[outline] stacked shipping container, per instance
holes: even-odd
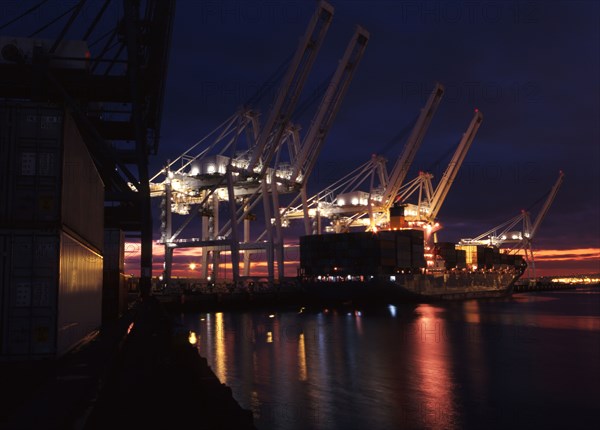
[[[0,107],[0,165],[2,177],[0,183],[0,311],[0,358],[16,358],[55,357],[64,353],[100,324],[101,308],[104,186],[72,117],[56,105],[44,104],[4,102]]]
[[[402,229],[404,230],[382,231],[376,233],[362,232],[305,236],[300,238],[300,261],[301,273],[306,276],[330,276],[392,274],[402,271],[414,272],[426,266],[424,251],[424,236],[422,230]],[[498,248],[485,246],[463,246],[448,242],[435,243],[433,253],[444,260],[445,270],[470,268],[491,269],[500,265],[515,266],[522,264],[522,257],[515,255],[501,254]]]
[[[464,251],[466,255],[466,262],[469,267],[476,266],[482,269],[490,269],[500,265],[517,266],[522,263],[523,258],[519,255],[500,253],[500,249],[494,246],[472,245],[457,245],[457,250]]]
[[[451,269],[455,268],[462,269],[467,267],[467,262],[466,251],[459,249],[457,249],[455,244],[451,242],[439,242],[435,244],[434,253],[439,256],[444,260],[446,269]]]
[[[377,233],[361,232],[304,236],[300,238],[300,260],[301,269],[305,275],[311,276],[324,275],[358,275],[391,274],[395,273],[399,270],[416,270],[425,267],[423,232],[419,230],[398,230],[396,231],[381,231]]]

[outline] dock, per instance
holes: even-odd
[[[180,428],[196,422],[201,429],[254,429],[252,412],[241,408],[234,398],[230,388],[220,382],[196,348],[188,342],[188,332],[174,322],[162,305],[153,296],[136,302],[123,317],[90,336],[71,352],[55,361],[27,363],[0,363],[0,375],[4,393],[15,393],[0,409],[0,427],[8,429],[29,429],[34,428],[59,429],[154,428]]]

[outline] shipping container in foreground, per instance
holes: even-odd
[[[1,101],[0,106],[0,229],[61,229],[70,231],[102,253],[104,213],[104,185],[74,120],[62,107],[47,103],[15,102]]]
[[[102,281],[103,259],[94,249],[62,230],[0,230],[0,358],[12,360],[44,358],[55,358],[63,354],[100,326],[101,320]]]

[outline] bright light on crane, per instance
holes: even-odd
[[[162,197],[170,217],[165,217],[161,233],[166,250],[200,212],[202,219],[202,237],[196,245],[202,248],[201,277],[209,279],[206,249],[212,246],[211,241],[230,239],[221,246],[229,248],[231,255],[231,271],[234,285],[239,276],[240,243],[252,243],[248,212],[262,200],[265,214],[265,230],[255,241],[259,249],[273,248],[273,257],[267,266],[269,282],[274,282],[276,261],[280,280],[284,277],[284,254],[281,228],[290,222],[279,208],[279,195],[299,193],[297,199],[306,198],[306,182],[311,172],[368,41],[370,33],[358,26],[333,76],[309,129],[302,140],[299,126],[290,122],[303,88],[331,22],[334,8],[325,1],[321,0],[318,5],[282,80],[281,86],[260,128],[258,121],[259,113],[244,109],[234,115],[168,165],[166,169],[183,164],[162,183],[153,183],[160,173],[151,178],[152,197]],[[176,232],[171,232],[170,212],[180,215],[188,215]],[[219,221],[219,204],[228,202],[227,222]],[[213,259],[214,282],[219,264],[219,251],[210,251]],[[307,203],[303,201],[306,232],[310,231]],[[244,271],[250,267],[249,252],[244,252]],[[348,197],[337,203],[345,207],[352,199]],[[320,208],[311,208],[313,216],[320,217]],[[353,205],[362,205],[363,197],[358,197]],[[181,241],[175,247],[187,247],[186,242]],[[170,266],[165,268],[166,278],[170,277]],[[275,221],[270,223],[271,214],[276,214]],[[272,194],[272,199],[265,199],[265,194]],[[194,270],[197,266],[192,262],[189,269]],[[243,238],[237,232],[243,228]],[[332,200],[327,202],[330,207],[334,205]]]

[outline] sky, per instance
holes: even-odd
[[[330,0],[335,9],[333,20],[301,97],[308,97],[333,72],[357,24],[367,28],[371,38],[309,182],[309,195],[316,192],[381,151],[392,163],[402,149],[401,143],[389,146],[388,142],[414,120],[437,80],[447,90],[408,176],[433,167],[435,186],[450,157],[441,157],[457,143],[477,108],[484,114],[483,123],[439,215],[444,227],[439,237],[446,242],[476,236],[529,208],[549,191],[561,170],[566,174],[564,182],[538,233],[535,245],[540,251],[540,266],[550,274],[600,271],[600,34],[598,2],[577,1],[488,1],[478,2]],[[173,159],[234,113],[296,48],[317,3],[309,0],[270,1],[266,0],[204,1],[178,0],[168,70],[159,153],[151,159],[151,171],[158,171],[167,159]],[[310,124],[311,112],[294,119],[305,128]],[[19,10],[19,2],[4,2],[3,12]],[[539,205],[531,208],[534,218]],[[258,106],[266,114],[267,106]]]
[[[372,36],[321,154],[308,189],[314,193],[368,159],[372,153],[390,146],[386,144],[413,120],[425,102],[436,80],[446,86],[446,93],[415,160],[409,179],[436,162],[434,186],[451,158],[439,159],[457,143],[472,117],[474,107],[484,113],[483,123],[439,215],[445,227],[439,237],[451,241],[478,235],[529,208],[550,190],[562,169],[566,179],[541,227],[535,245],[540,250],[538,266],[548,272],[600,272],[600,89],[599,84],[600,28],[597,24],[600,8],[596,2],[516,2],[360,1],[330,1],[335,8],[333,20],[305,88],[308,95],[333,71],[357,23],[367,29]],[[181,152],[234,112],[296,47],[317,2],[308,1],[254,1],[190,2],[178,2],[172,45],[159,160]],[[393,162],[400,152],[402,144],[395,145],[385,155]],[[300,120],[307,128],[311,116]],[[540,205],[531,208],[534,218]]]

